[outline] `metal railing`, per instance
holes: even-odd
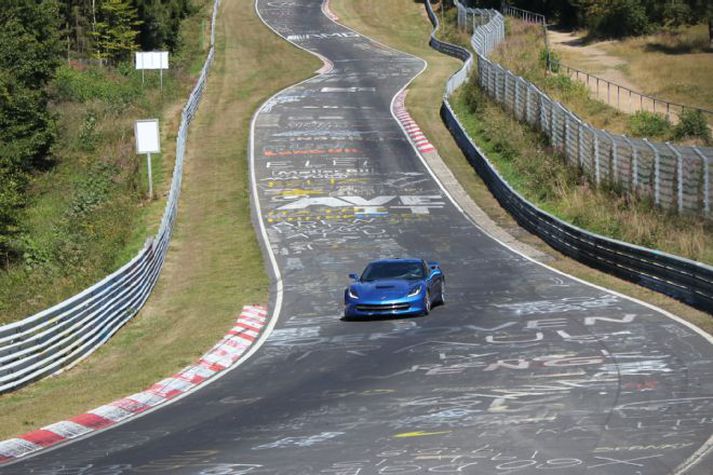
[[[503,15],[515,17],[525,22],[539,24],[546,27],[546,19],[545,15],[518,8],[510,5],[505,2],[501,2],[501,10]]]
[[[707,312],[713,313],[713,267],[701,263],[597,235],[567,223],[544,211],[528,201],[508,184],[468,134],[451,106],[449,99],[465,66],[449,79],[440,112],[443,120],[462,151],[501,205],[513,216],[520,225],[537,235],[558,251],[588,265],[670,296]],[[438,40],[436,34],[439,25],[430,5],[430,0],[425,0],[427,11],[434,27],[429,44],[441,52],[460,58],[472,59],[472,54],[463,48]]]
[[[495,10],[474,8],[467,7],[456,1],[454,3],[457,9],[457,23],[459,28],[466,29],[471,33],[475,31],[477,27],[482,26],[488,23],[492,14]]]
[[[644,111],[664,115],[668,120],[673,121],[677,119],[686,111],[697,111],[705,115],[709,121],[713,121],[713,110],[690,106],[661,99],[650,95],[635,91],[627,87],[592,74],[567,65],[558,61],[552,62],[551,69],[560,72],[564,71],[567,75],[585,83],[598,99],[624,112],[629,113]]]
[[[548,38],[546,17],[544,15],[517,8],[503,2],[500,8],[504,15],[513,17],[525,22],[543,25],[544,43],[547,54],[547,69],[551,72],[560,72],[564,70],[567,75],[585,83],[590,90],[595,94],[596,98],[626,113],[632,113],[642,111],[664,115],[670,122],[675,120],[688,110],[697,111],[706,116],[709,122],[713,122],[713,110],[681,104],[636,91],[625,86],[565,64],[552,57]]]
[[[148,239],[143,249],[128,263],[98,283],[78,294],[46,310],[17,322],[0,326],[0,393],[13,390],[49,375],[65,370],[89,355],[111,337],[120,327],[137,314],[147,299],[157,280],[165,257],[176,217],[181,185],[186,140],[189,126],[195,114],[207,81],[207,75],[215,54],[215,23],[220,0],[214,0],[211,22],[211,39],[210,48],[199,77],[182,112],[177,138],[175,163],[169,195],[157,235]]]

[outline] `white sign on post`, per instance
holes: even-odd
[[[135,126],[136,154],[147,154],[147,170],[149,189],[149,199],[153,198],[152,176],[151,163],[151,153],[160,153],[160,144],[159,119],[149,119],[147,120],[136,120]]]
[[[153,70],[158,69],[160,72],[161,90],[162,88],[162,71],[165,69],[169,69],[169,65],[168,52],[135,52],[135,70],[142,70],[142,85],[144,81],[144,70]]]
[[[168,52],[135,52],[135,65],[137,70],[150,69],[169,69],[168,56]]]

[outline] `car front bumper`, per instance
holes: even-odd
[[[418,295],[413,297],[409,297],[393,300],[377,301],[373,301],[357,299],[348,299],[345,301],[344,312],[345,317],[359,317],[388,316],[407,315],[424,313],[425,309],[422,295]]]

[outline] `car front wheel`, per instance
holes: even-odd
[[[445,280],[442,280],[440,287],[439,297],[436,303],[439,305],[443,305],[445,304],[446,296],[446,285]]]
[[[431,290],[427,290],[424,299],[424,309],[423,314],[424,316],[429,314],[431,310],[432,306],[430,291]]]

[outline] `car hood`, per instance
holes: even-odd
[[[372,299],[384,300],[401,298],[406,297],[410,289],[423,282],[418,280],[380,280],[368,282],[357,282],[350,287],[355,290],[361,299],[371,300]]]

